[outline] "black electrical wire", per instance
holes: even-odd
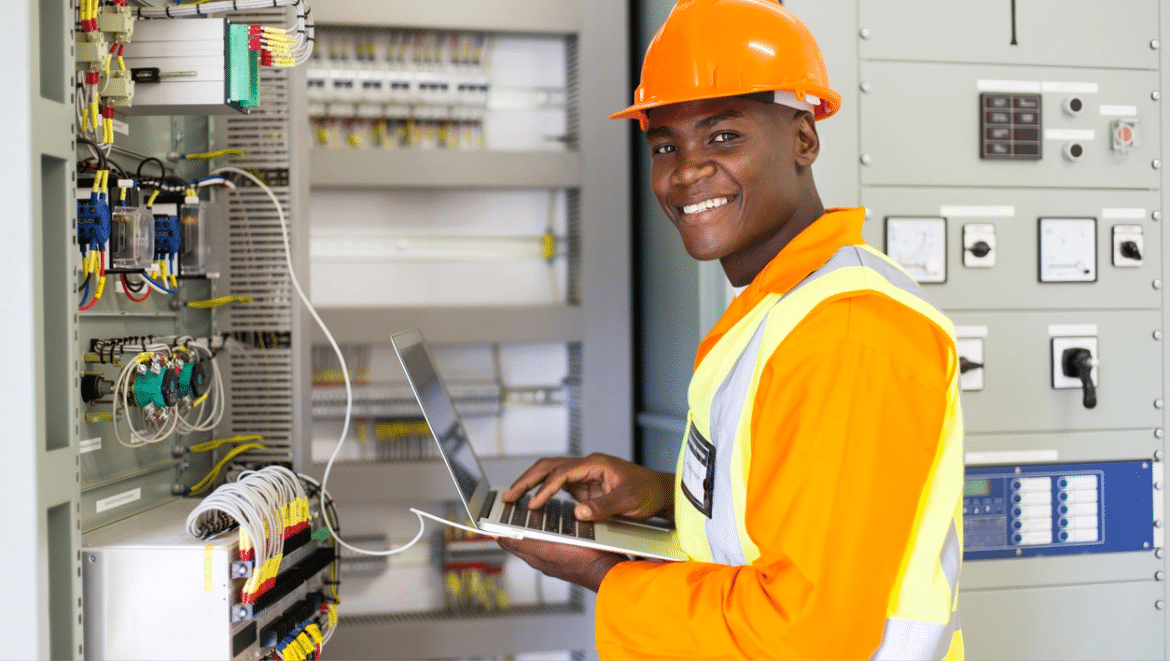
[[[91,282],[93,275],[92,273],[86,275],[86,278],[82,282],[76,289],[75,293],[79,293]]]
[[[139,162],[136,171],[136,178],[143,179],[142,168],[149,162],[153,162],[157,163],[160,169],[160,174],[158,178],[161,180],[165,180],[167,176],[165,166],[159,158],[155,157],[148,157]]]
[[[136,294],[144,290],[147,286],[145,282],[140,280],[136,285],[131,283],[129,278],[124,278],[123,283],[128,290]],[[133,275],[131,274],[123,274],[126,275]]]
[[[78,143],[90,145],[96,153],[96,156],[102,169],[108,169],[108,161],[104,153],[96,143],[86,138],[85,138],[79,136],[74,138]]]

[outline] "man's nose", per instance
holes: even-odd
[[[684,153],[683,159],[675,174],[676,182],[682,185],[690,185],[715,173],[715,164],[703,154],[693,152],[688,154]]]

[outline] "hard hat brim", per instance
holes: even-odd
[[[695,95],[684,98],[667,100],[663,99],[634,104],[616,113],[609,115],[609,119],[638,119],[643,130],[646,130],[648,122],[646,111],[653,108],[690,101],[696,101],[724,97],[729,95],[723,94],[713,94],[711,95]],[[819,120],[830,117],[840,109],[842,99],[840,95],[826,86],[793,91],[815,95],[820,98],[821,102],[816,108],[814,114],[814,119]],[[770,89],[750,90],[744,93],[773,91]]]

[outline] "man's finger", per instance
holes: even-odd
[[[545,458],[539,460],[525,471],[501,497],[506,502],[514,502],[533,487],[541,483],[551,471],[564,462],[571,461],[571,458]]]
[[[546,501],[567,485],[571,483],[583,482],[592,479],[598,479],[605,469],[596,464],[579,459],[574,461],[561,464],[551,471],[529,501],[529,509],[536,509],[542,507]]]

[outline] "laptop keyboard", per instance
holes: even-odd
[[[594,540],[594,526],[592,522],[578,521],[573,514],[576,503],[568,500],[550,499],[542,509],[528,510],[529,497],[526,496],[513,503],[505,503],[504,508],[499,521],[510,525],[586,539]]]

